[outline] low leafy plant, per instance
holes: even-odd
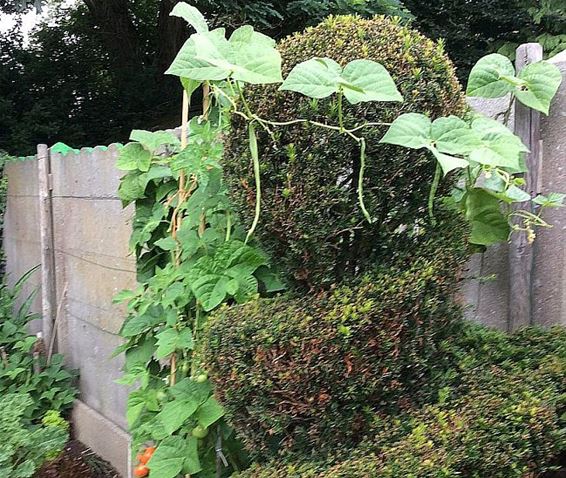
[[[0,468],[4,476],[8,478],[31,478],[44,462],[55,458],[59,455],[68,439],[68,423],[62,419],[57,411],[48,411],[40,425],[33,425],[26,417],[27,412],[33,405],[33,399],[25,393],[3,395],[0,411],[0,435],[2,439],[2,450],[0,454]]]
[[[14,311],[16,298],[21,294],[21,288],[33,270],[19,280],[11,290],[4,282],[0,287],[0,394],[6,394],[17,393],[26,394],[32,398],[26,413],[26,417],[37,421],[41,419],[48,410],[55,410],[65,413],[70,409],[77,394],[75,384],[76,372],[68,370],[63,366],[63,355],[55,354],[47,363],[46,351],[42,341],[35,336],[30,336],[28,330],[28,323],[38,317],[30,312],[30,307],[36,293],[31,294],[18,309]]]

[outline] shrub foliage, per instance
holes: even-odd
[[[449,345],[455,360],[435,403],[411,410],[394,418],[375,411],[372,434],[357,449],[346,453],[335,453],[317,461],[300,460],[293,463],[286,461],[264,466],[257,465],[239,476],[243,478],[396,478],[407,475],[415,478],[466,477],[520,478],[551,469],[554,458],[566,445],[563,427],[566,357],[566,332],[562,327],[551,330],[527,329],[512,338],[476,326],[463,325],[463,340]],[[473,344],[479,348],[469,348]]]
[[[415,224],[427,221],[426,202],[436,162],[427,154],[378,143],[386,128],[374,128],[366,135],[368,144],[364,196],[369,212],[376,220],[371,226],[365,221],[357,200],[357,182],[359,167],[359,146],[349,138],[336,132],[301,124],[278,129],[275,140],[263,132],[259,139],[263,197],[259,236],[264,246],[279,260],[283,270],[292,281],[308,288],[321,288],[362,273],[376,263],[383,264],[398,252],[414,246],[401,240]],[[401,113],[419,111],[434,117],[462,113],[463,96],[452,66],[440,46],[394,20],[378,17],[368,20],[352,16],[329,17],[318,26],[283,40],[279,46],[283,61],[283,73],[288,74],[293,65],[314,57],[329,57],[344,65],[354,59],[365,58],[380,62],[388,69],[405,99],[404,103],[364,103],[356,106],[344,105],[344,120],[347,127],[353,127],[361,122],[390,122]],[[299,94],[278,91],[275,87],[261,87],[247,91],[251,109],[261,117],[284,121],[300,118],[337,123],[337,99],[312,100]],[[225,173],[231,186],[231,196],[240,214],[248,224],[252,221],[255,197],[253,169],[249,157],[246,123],[235,117],[225,156]]]
[[[377,408],[390,411],[406,408],[409,404],[422,402],[435,393],[432,388],[419,392],[440,359],[439,348],[442,342],[452,332],[460,312],[450,297],[455,284],[454,270],[465,251],[446,244],[447,232],[442,239],[428,240],[418,253],[399,262],[396,267],[375,270],[351,285],[340,285],[328,291],[294,297],[283,296],[222,309],[211,322],[203,355],[208,370],[216,386],[217,393],[240,437],[256,456],[315,448],[327,449],[340,445],[350,446],[360,441],[368,430],[369,419]]]

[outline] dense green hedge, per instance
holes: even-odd
[[[445,351],[454,361],[444,377],[445,387],[441,388],[436,402],[394,417],[383,416],[378,410],[372,423],[373,432],[355,451],[341,450],[318,461],[298,460],[284,460],[265,466],[258,465],[238,476],[245,478],[394,478],[404,477],[423,478],[459,477],[466,478],[523,478],[530,472],[542,473],[552,466],[557,455],[566,448],[566,436],[563,432],[566,384],[566,331],[562,327],[550,330],[528,329],[512,337],[468,324],[462,324],[462,340],[452,340]]]
[[[359,148],[354,140],[336,132],[302,124],[274,129],[277,141],[263,133],[259,139],[263,196],[259,234],[261,241],[291,280],[306,289],[326,287],[338,281],[347,280],[372,268],[375,263],[384,264],[401,252],[412,249],[415,227],[428,222],[426,205],[435,166],[433,158],[426,153],[378,143],[386,127],[365,130],[368,145],[364,192],[366,204],[375,222],[370,226],[364,219],[359,207],[357,195],[357,179],[359,168]],[[419,111],[434,117],[463,112],[464,100],[451,63],[440,46],[394,20],[378,17],[368,20],[350,16],[329,17],[318,26],[285,39],[279,44],[285,75],[297,63],[315,57],[329,57],[343,64],[358,58],[367,58],[380,62],[390,71],[406,101],[402,103],[366,103],[355,106],[345,105],[345,123],[352,126],[365,122],[390,122],[401,112]],[[248,89],[250,108],[262,117],[283,121],[300,118],[337,123],[337,106],[334,98],[314,101],[299,94],[277,91],[276,87]],[[244,122],[234,117],[232,133],[228,141],[224,163],[233,201],[245,223],[252,223],[255,195],[253,170],[249,156],[248,135]]]
[[[368,430],[369,419],[377,409],[393,412],[428,400],[437,393],[433,387],[422,387],[432,376],[437,365],[442,362],[439,347],[452,332],[460,316],[460,309],[452,300],[456,279],[454,272],[465,254],[464,249],[453,244],[464,244],[457,234],[451,235],[445,230],[433,231],[421,238],[422,244],[394,267],[378,268],[354,283],[318,293],[280,297],[222,309],[211,320],[205,341],[203,359],[231,422],[250,451],[257,456],[309,449],[328,449],[338,446],[352,446],[359,442]]]

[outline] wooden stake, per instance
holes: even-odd
[[[40,209],[39,213],[40,227],[41,259],[41,285],[42,307],[42,330],[45,343],[49,343],[51,340],[54,318],[56,299],[56,294],[54,244],[51,187],[51,178],[50,155],[47,145],[38,145],[37,150],[39,192]]]

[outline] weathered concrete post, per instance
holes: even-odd
[[[512,234],[509,250],[509,271],[510,275],[509,288],[509,313],[508,326],[511,331],[532,324],[533,316],[533,287],[532,282],[534,259],[534,251],[525,231],[517,231]],[[524,176],[526,182],[525,189],[533,198],[540,192],[539,178],[542,165],[541,156],[540,121],[540,113],[524,105],[518,101],[515,101],[515,132],[529,149],[526,158],[527,171]],[[543,50],[539,43],[527,43],[518,47],[516,55],[516,69],[518,74],[528,64],[543,60]],[[518,204],[517,208],[525,207]]]
[[[51,170],[48,146],[44,145],[38,145],[37,151],[39,196],[40,206],[39,210],[40,228],[41,258],[42,315],[42,331],[45,344],[50,344],[53,332],[53,325],[55,317],[56,303],[55,265],[54,254],[53,219],[52,208],[51,179]]]
[[[550,228],[541,228],[537,233],[537,239],[535,243],[535,251],[536,257],[533,284],[533,323],[543,325],[560,324],[566,326],[566,207],[545,210],[544,217],[554,227]],[[551,105],[550,114],[541,118],[541,134],[543,142],[543,170],[540,178],[543,186],[543,194],[550,192],[566,193],[566,50],[547,61],[556,65],[562,73],[563,81]]]

